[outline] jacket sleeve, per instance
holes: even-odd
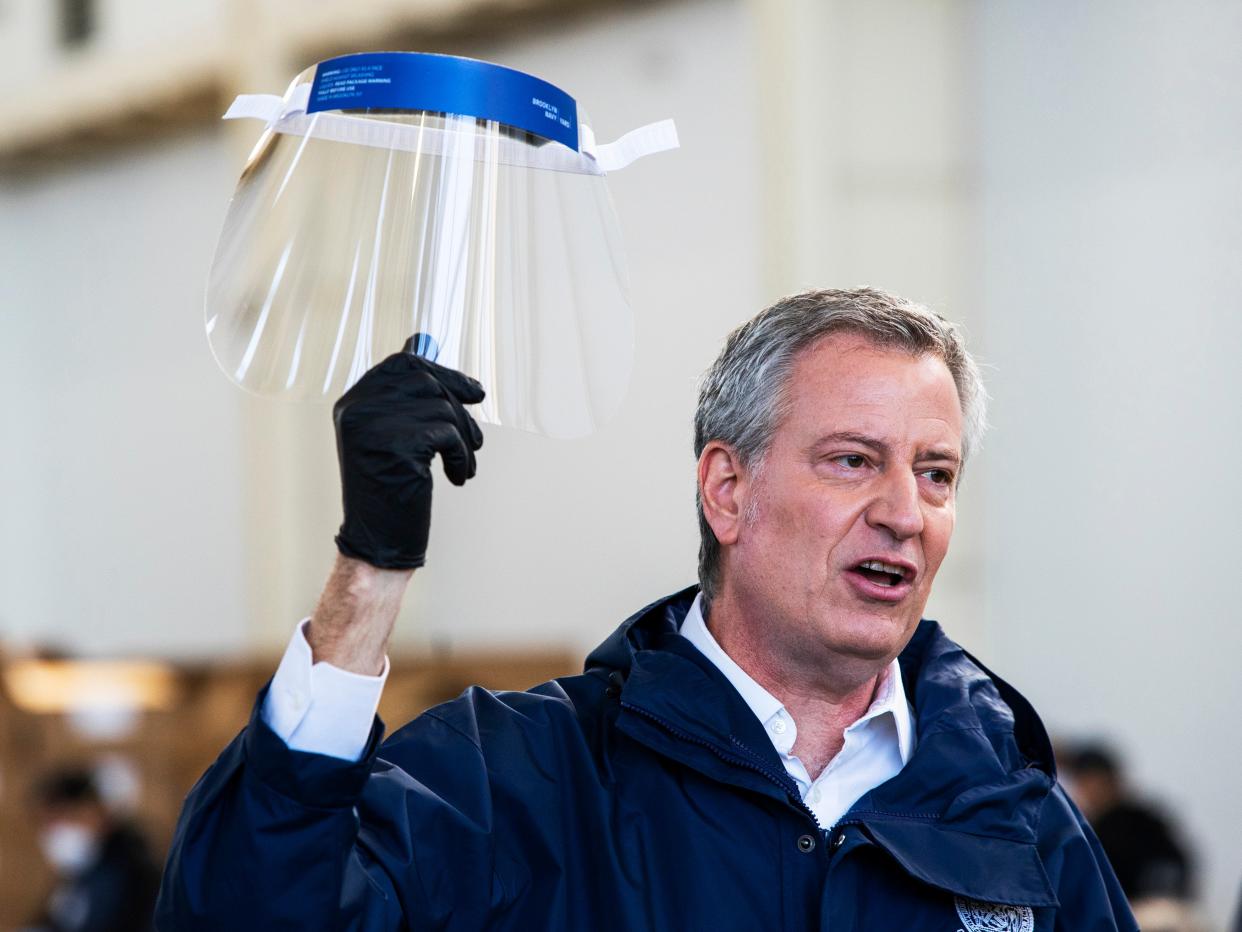
[[[1055,932],[1139,932],[1139,928],[1112,868],[1093,830],[1058,782],[1046,799],[1040,822],[1040,847],[1044,865],[1059,900]]]
[[[267,689],[260,694],[248,726],[231,743],[189,793],[177,825],[156,908],[156,929],[180,932],[249,928],[288,930],[334,929],[376,932],[402,926],[401,904],[390,878],[367,847],[359,843],[360,820],[357,805],[370,775],[384,727],[377,718],[361,760],[356,762],[291,750],[262,720],[259,714]]]
[[[266,689],[258,697],[250,722],[189,793],[175,832],[156,910],[156,927],[163,932],[235,929],[376,932],[399,929],[475,930],[523,896],[530,876],[523,862],[497,852],[493,771],[483,753],[482,736],[490,732],[510,738],[503,751],[508,768],[519,767],[526,738],[512,727],[512,709],[487,690],[472,688],[457,699],[421,714],[380,748],[383,725],[376,719],[361,759],[357,762],[291,749],[261,718]]]

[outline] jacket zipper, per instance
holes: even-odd
[[[725,762],[756,772],[781,788],[797,809],[811,820],[822,835],[825,830],[814,813],[802,800],[799,794],[791,791],[787,775],[782,777],[760,762],[729,753],[715,744],[683,730],[672,724],[665,719],[640,707],[623,701],[621,706],[655,723],[668,732],[679,739],[708,749]]]

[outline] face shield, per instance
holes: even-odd
[[[335,399],[376,363],[404,346],[413,334],[420,352],[480,380],[489,394],[475,415],[488,422],[561,437],[584,436],[617,411],[627,386],[632,360],[633,328],[622,242],[604,176],[645,155],[678,146],[671,120],[640,128],[605,146],[596,142],[587,117],[568,94],[536,77],[492,64],[449,56],[398,52],[351,55],[323,62],[297,76],[284,96],[246,95],[236,100],[224,118],[257,118],[267,123],[244,168],[225,220],[209,277],[205,306],[206,329],[214,356],[230,379],[254,393],[297,399]]]

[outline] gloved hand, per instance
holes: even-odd
[[[486,392],[476,380],[411,353],[416,337],[411,337],[402,352],[393,354],[371,369],[338,400],[333,410],[343,493],[344,520],[335,541],[341,553],[381,568],[403,569],[423,566],[430,525],[432,488],[431,459],[439,452],[447,478],[458,486],[476,474],[475,451],[482,447],[482,432],[462,405],[482,402]]]

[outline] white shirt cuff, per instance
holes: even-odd
[[[311,649],[303,631],[310,619],[304,619],[296,628],[272,681],[260,712],[261,718],[291,749],[330,756],[349,761],[360,761],[367,744],[383,687],[389,671],[389,660],[385,657],[383,671],[377,676],[356,674],[323,662],[314,663]]]

